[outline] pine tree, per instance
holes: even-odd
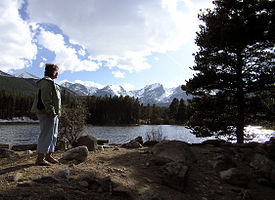
[[[244,137],[243,133],[249,114],[249,107],[252,97],[256,95],[260,98],[264,94],[269,94],[268,99],[274,97],[274,93],[270,92],[274,86],[275,79],[274,56],[275,31],[274,20],[274,1],[264,0],[214,0],[215,9],[202,12],[198,17],[206,24],[200,26],[200,31],[197,35],[195,42],[199,46],[199,50],[195,55],[195,66],[192,68],[197,72],[193,78],[189,80],[183,89],[195,96],[192,102],[192,109],[197,109],[189,120],[189,124],[198,135],[207,135],[215,132],[219,134],[231,133],[235,132],[238,143],[243,143]]]

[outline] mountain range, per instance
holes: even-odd
[[[102,88],[88,87],[84,85],[79,83],[64,82],[59,85],[71,91],[80,96],[86,96],[90,95],[99,96],[106,96],[104,95],[111,96],[127,96],[127,95],[131,97],[138,98],[140,103],[143,103],[144,105],[151,104],[156,104],[157,106],[161,106],[165,107],[169,106],[174,98],[181,99],[181,98],[185,100],[185,103],[188,98],[192,98],[192,96],[187,96],[185,92],[182,90],[180,85],[177,87],[168,89],[163,87],[163,85],[159,83],[148,85],[143,88],[138,90],[126,91],[122,86],[114,85],[108,85]],[[5,78],[9,77],[9,81],[21,79],[31,81],[34,87],[35,80],[39,78],[27,72],[24,72],[11,75],[4,72],[0,71],[0,77]]]
[[[138,98],[140,103],[143,103],[144,105],[151,104],[155,104],[158,106],[165,106],[165,107],[169,106],[173,99],[175,98],[179,99],[183,98],[185,100],[185,104],[188,98],[192,98],[191,96],[187,96],[185,92],[181,88],[181,84],[177,87],[168,89],[164,88],[162,84],[158,83],[148,85],[143,88],[138,90],[126,91],[122,86],[110,85],[104,87],[100,89],[95,87],[88,87],[84,85],[79,83],[64,82],[60,85],[73,91],[80,96],[86,96],[91,95],[98,96],[106,96],[104,95],[111,96],[127,96],[127,95],[131,97]]]

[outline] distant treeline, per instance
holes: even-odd
[[[124,125],[135,124],[184,124],[188,118],[188,107],[183,100],[174,99],[169,107],[159,107],[154,104],[152,105],[148,104],[146,105],[140,104],[139,100],[128,96],[113,96],[98,97],[94,96],[80,97],[72,96],[64,90],[62,93],[62,105],[69,108],[74,108],[79,99],[86,106],[88,111],[87,116],[87,123],[97,125],[119,125],[126,124]],[[25,116],[37,120],[36,115],[30,112],[34,97],[32,96],[21,94],[8,94],[3,89],[0,93],[0,119],[11,119],[15,117],[21,117]]]

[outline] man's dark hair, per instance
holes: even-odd
[[[45,69],[44,76],[52,77],[53,76],[53,72],[57,70],[58,70],[59,67],[57,65],[53,64],[46,63],[48,64],[45,65]]]

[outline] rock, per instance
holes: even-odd
[[[109,176],[102,179],[99,179],[95,177],[88,177],[87,180],[83,180],[88,182],[88,189],[96,192],[105,192],[111,194],[112,194],[113,188],[113,183],[110,177]]]
[[[216,169],[218,171],[225,170],[229,168],[233,168],[237,166],[236,165],[229,156],[228,156],[221,154],[222,155],[218,155],[215,159],[215,160],[211,162],[212,165],[214,169]]]
[[[223,171],[220,172],[220,178],[228,183],[232,185],[234,185],[242,187],[247,187],[247,186],[249,182],[249,176],[244,172],[243,172],[236,168],[230,168],[230,169]]]
[[[55,192],[55,193],[50,195],[48,199],[55,200],[67,200],[67,199],[64,193],[59,193]]]
[[[62,180],[67,180],[69,176],[70,172],[70,170],[66,169],[63,169],[59,170],[52,174],[55,179]]]
[[[83,180],[79,182],[79,185],[82,187],[86,188],[90,185],[89,184],[87,181]]]
[[[267,153],[268,156],[274,161],[275,161],[275,137],[271,137],[269,141],[264,143],[264,148]]]
[[[162,178],[162,182],[163,184],[182,192],[184,191],[187,180],[187,175],[188,169],[189,167],[184,165],[184,163],[178,162],[172,162],[167,164],[162,168],[161,172]]]
[[[63,138],[62,139],[58,139],[56,145],[55,149],[58,150],[66,151],[70,146],[70,144],[68,140],[69,139]]]
[[[90,135],[84,135],[86,136],[81,136],[77,141],[77,146],[85,146],[87,147],[89,151],[96,151],[98,149],[97,144],[97,140],[94,136]]]
[[[162,161],[167,160],[178,162],[182,162],[189,166],[194,162],[196,162],[196,159],[194,154],[190,148],[189,144],[179,141],[163,141],[153,146],[152,150],[151,150],[153,154],[153,159],[157,160],[158,159]]]
[[[154,140],[150,140],[145,142],[144,142],[143,146],[148,147],[154,146],[155,145],[159,143],[159,142]]]
[[[0,149],[0,158],[8,158],[19,157],[19,154],[12,150],[6,149]]]
[[[119,186],[114,187],[112,193],[112,195],[122,197],[120,198],[125,199],[129,200],[134,199],[132,195],[132,192],[127,188],[123,186],[119,185]]]
[[[12,146],[12,148],[11,149],[15,151],[21,151],[32,150],[36,150],[37,148],[37,144],[28,144],[26,145],[16,145]]]
[[[272,160],[268,158],[264,155],[260,154],[256,153],[250,163],[250,165],[255,171],[256,176],[259,180],[259,178],[264,178],[270,181],[271,184],[275,184],[275,164]]]
[[[109,192],[107,193],[112,194],[113,186],[113,184],[110,177],[108,177],[110,176],[106,177],[100,180],[100,184],[103,191],[104,192]]]
[[[16,185],[19,187],[32,187],[32,182],[30,181],[23,181],[25,182],[20,182]]]
[[[134,140],[133,140],[128,143],[123,144],[121,147],[126,148],[141,148],[142,146],[138,141]]]
[[[50,175],[42,175],[42,176],[37,178],[33,180],[35,182],[44,184],[53,183],[57,183],[59,182],[54,176]]]
[[[8,175],[5,179],[8,181],[18,181],[21,177],[22,179],[22,173],[14,173],[16,174]]]
[[[238,196],[237,195],[237,200],[253,200],[252,196],[248,190],[243,190],[243,192],[242,190]]]
[[[225,144],[226,144],[228,143],[224,140],[205,140],[207,141],[204,141],[200,144],[206,145],[204,144],[209,144],[214,146],[217,147],[221,146]]]
[[[87,147],[85,146],[78,146],[80,147],[76,147],[69,150],[65,152],[62,158],[60,159],[69,160],[76,160],[82,162],[86,160],[88,156],[89,152]]]
[[[27,150],[23,153],[26,155],[32,155],[33,153],[33,151],[29,150]]]
[[[138,142],[142,145],[143,145],[143,138],[140,136],[138,136],[138,137],[134,139],[134,140]]]
[[[102,145],[98,145],[98,150],[100,151],[104,151],[104,146]]]

